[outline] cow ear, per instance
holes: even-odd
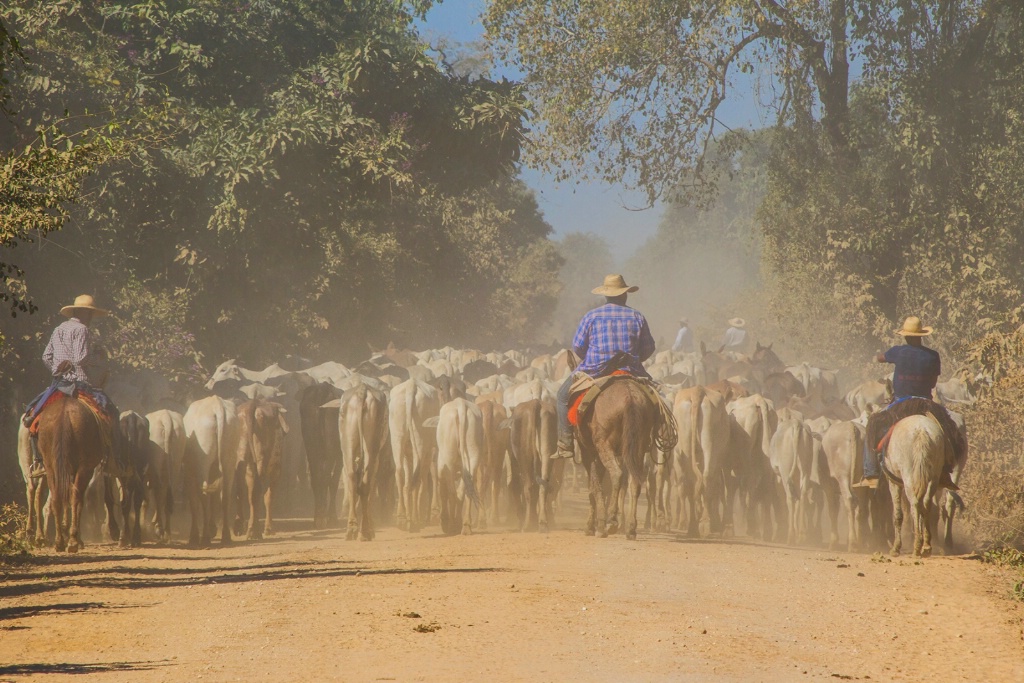
[[[289,428],[285,419],[284,413],[287,412],[283,409],[281,409],[278,414],[278,418],[284,434],[289,434]]]
[[[437,429],[439,422],[439,417],[435,416],[427,419],[423,423],[423,427]]]

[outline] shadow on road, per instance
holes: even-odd
[[[27,676],[47,674],[62,674],[67,675],[112,672],[148,671],[163,666],[169,666],[169,662],[163,661],[159,662],[121,662],[99,663],[54,663],[46,664],[42,663],[28,664],[0,665],[0,676]]]
[[[188,576],[172,576],[165,578],[153,578],[142,575],[135,568],[98,569],[95,576],[78,576],[66,579],[51,580],[47,577],[39,580],[0,585],[0,597],[14,597],[38,594],[69,588],[105,588],[130,590],[220,584],[233,584],[263,581],[296,580],[312,578],[329,578],[427,574],[467,574],[507,571],[501,568],[486,567],[437,569],[417,568],[403,568],[381,569],[331,566],[344,563],[340,561],[327,561],[308,567],[290,563],[284,567],[277,563],[270,569],[259,566],[237,568],[231,573],[221,567],[206,569],[183,569],[174,571]]]
[[[8,607],[0,608],[0,621],[30,617],[46,613],[57,613],[62,614],[83,612],[94,609],[102,609],[108,606],[103,602],[80,602],[78,603],[66,603],[47,605]]]

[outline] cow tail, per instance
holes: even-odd
[[[530,415],[532,423],[532,429],[535,436],[534,448],[537,458],[537,463],[539,466],[535,474],[536,481],[539,486],[544,487],[547,483],[545,474],[550,454],[543,453],[542,422],[543,407],[541,402],[537,401]]]
[[[413,461],[412,473],[410,477],[409,485],[412,489],[419,485],[421,477],[425,475],[421,470],[421,458],[424,448],[420,431],[421,426],[416,423],[416,419],[413,413],[418,387],[413,383],[412,390],[406,393],[406,414],[407,424],[411,427],[409,436],[411,448],[413,453]]]
[[[464,486],[464,494],[466,498],[474,504],[479,505],[479,499],[472,474],[468,449],[469,412],[464,402],[459,405],[460,427],[458,431],[460,455],[462,470],[461,474]]]
[[[364,481],[364,477],[367,470],[366,461],[370,457],[366,439],[365,420],[370,416],[369,393],[364,385],[360,385],[357,390],[362,408],[357,421],[357,427],[361,452],[359,457],[352,457],[353,466],[355,471],[352,473],[353,481],[356,482],[357,490],[356,494],[360,497],[369,495],[368,482]]]
[[[853,437],[854,453],[850,463],[849,482],[856,482],[861,479],[863,471],[864,445],[864,436],[862,431],[851,424],[853,432]]]
[[[694,496],[696,500],[700,501],[704,485],[703,466],[698,464],[698,456],[700,456],[700,462],[703,463],[703,454],[701,450],[700,436],[701,428],[701,406],[705,393],[703,389],[699,386],[691,405],[691,467],[695,477]]]

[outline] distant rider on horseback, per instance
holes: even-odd
[[[42,357],[52,376],[51,386],[30,403],[22,419],[26,427],[30,427],[51,396],[58,391],[72,397],[81,391],[88,393],[110,419],[113,431],[112,438],[115,458],[121,465],[119,412],[117,408],[101,389],[106,380],[105,353],[93,341],[88,327],[94,318],[107,315],[109,311],[97,307],[91,295],[80,295],[73,304],[62,308],[60,314],[69,319],[60,324],[53,332]],[[36,434],[32,434],[33,461],[29,474],[34,478],[46,475],[36,441]]]
[[[884,439],[891,428],[902,418],[918,414],[931,414],[942,428],[958,456],[966,449],[963,436],[943,406],[932,401],[932,393],[941,372],[941,364],[938,352],[923,345],[923,337],[931,335],[933,327],[923,326],[919,317],[911,316],[906,319],[901,330],[895,333],[904,337],[906,343],[892,348],[876,356],[875,360],[880,363],[891,363],[895,365],[893,376],[893,400],[886,409],[873,414],[868,418],[863,461],[863,480],[852,486],[876,488],[880,477],[881,465],[876,447]],[[958,490],[951,478],[952,463],[947,463],[939,484],[954,491]]]
[[[571,390],[579,372],[594,378],[606,376],[617,370],[624,370],[635,376],[647,378],[651,377],[641,363],[654,353],[655,343],[646,320],[642,314],[626,305],[627,294],[638,291],[638,286],[627,286],[621,274],[606,275],[603,285],[592,290],[594,294],[605,296],[607,303],[590,311],[582,318],[572,343],[572,351],[582,360],[576,369],[562,385],[557,394],[558,430],[559,434],[557,452],[553,457],[574,458],[574,437],[568,414]]]

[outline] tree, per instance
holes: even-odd
[[[28,64],[11,82],[10,93],[20,120],[51,126],[71,104],[76,115],[61,125],[72,136],[85,126],[117,125],[121,140],[142,140],[106,162],[86,183],[86,199],[72,215],[78,229],[51,236],[20,263],[40,307],[53,311],[69,295],[90,289],[115,304],[114,323],[132,332],[118,349],[123,361],[159,366],[158,350],[186,343],[180,359],[236,357],[254,366],[290,352],[346,361],[364,358],[368,345],[455,343],[487,345],[520,339],[553,308],[559,259],[547,239],[550,229],[516,175],[525,122],[525,102],[517,83],[455,73],[431,57],[411,25],[430,3],[289,0],[285,2],[215,3],[199,0],[51,4],[40,0],[15,0],[0,10],[0,17],[17,32]],[[29,135],[20,122],[0,123],[0,150],[20,149]],[[35,356],[37,321],[18,329],[22,357]],[[165,318],[144,329],[139,326],[151,309]],[[153,302],[170,298],[181,306],[153,308]],[[59,284],[45,277],[60,271]]]
[[[808,111],[818,114],[836,163],[853,163],[848,126],[851,55],[857,55],[867,72],[884,69],[911,44],[920,39],[936,21],[959,26],[977,11],[978,2],[946,2],[927,5],[901,0],[887,1],[816,0],[802,3],[784,3],[773,0],[598,0],[582,3],[565,0],[491,0],[484,23],[503,57],[528,74],[529,92],[541,123],[536,153],[540,162],[560,167],[563,175],[593,165],[596,173],[609,182],[625,182],[646,190],[651,201],[684,191],[684,197],[700,196],[707,149],[720,130],[719,109],[735,93],[738,73],[748,80],[758,69],[774,93],[769,105],[783,122]]]

